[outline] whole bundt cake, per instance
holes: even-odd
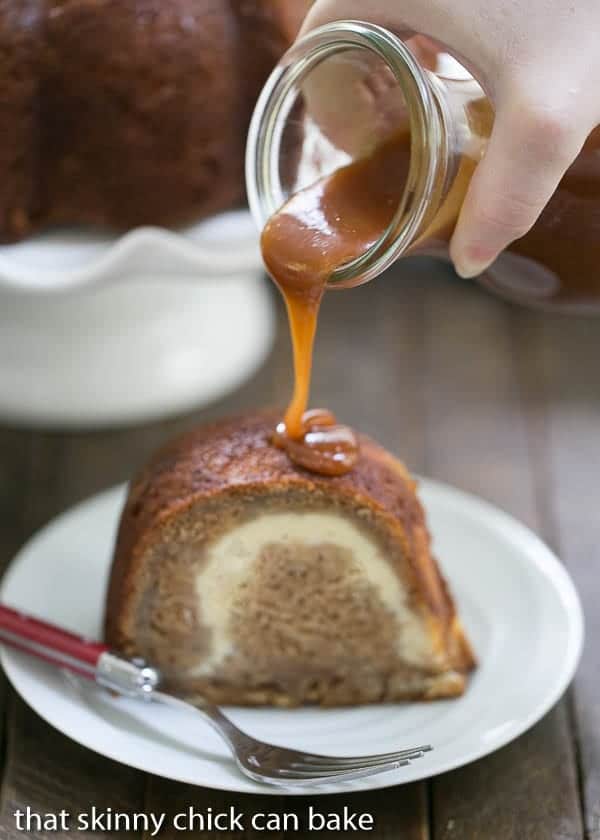
[[[126,656],[141,655],[160,668],[170,689],[189,697],[202,696],[216,703],[296,705],[306,703],[340,705],[417,698],[447,697],[462,694],[474,660],[449,593],[432,554],[423,510],[416,495],[416,486],[403,465],[368,438],[360,435],[361,454],[353,471],[337,478],[316,475],[296,466],[270,440],[276,415],[258,414],[206,426],[178,440],[158,453],[132,484],[120,524],[109,585],[105,622],[107,642]]]
[[[243,198],[243,157],[246,131],[254,102],[267,75],[295,35],[311,0],[4,0],[0,10],[0,241],[12,241],[49,224],[81,224],[123,229],[142,224],[176,225],[230,207]]]

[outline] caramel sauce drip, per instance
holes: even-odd
[[[378,147],[369,155],[343,167],[295,194],[269,219],[262,233],[261,244],[265,265],[285,298],[293,346],[295,383],[291,401],[274,437],[275,444],[282,447],[294,462],[312,471],[328,475],[340,475],[352,469],[358,457],[358,442],[351,428],[337,424],[333,415],[325,410],[307,411],[310,387],[314,339],[320,303],[328,280],[335,269],[362,254],[378,240],[391,222],[403,193],[410,160],[410,136],[403,131]]]
[[[410,163],[410,135],[405,130],[392,136],[363,158],[358,159],[294,194],[266,224],[261,241],[264,263],[285,298],[294,352],[295,385],[291,402],[274,435],[274,443],[284,448],[292,460],[310,470],[328,475],[341,474],[350,470],[358,458],[358,443],[352,429],[337,424],[331,412],[320,411],[307,412],[311,374],[313,347],[319,308],[328,280],[337,268],[366,252],[385,232],[402,198]],[[513,243],[483,276],[498,288],[513,287],[516,300],[553,303],[600,302],[600,156],[600,127],[594,130],[531,231]],[[479,98],[465,105],[470,131],[476,143],[462,151],[449,189],[435,206],[435,212],[409,250],[413,253],[445,254],[469,183],[484,148],[483,139],[490,136],[494,112],[487,98]],[[517,284],[513,278],[514,264],[507,260],[511,254],[519,258]]]
[[[301,420],[303,429],[300,437],[295,439],[290,436],[284,421],[278,424],[273,437],[273,443],[286,451],[289,457],[296,463],[311,471],[327,475],[341,475],[351,470],[358,460],[359,449],[355,433],[350,427],[338,424],[333,413],[324,409],[313,409],[303,413]]]

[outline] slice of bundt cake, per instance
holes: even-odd
[[[286,454],[270,443],[275,417],[264,413],[204,427],[172,443],[156,455],[131,486],[119,529],[107,599],[106,636],[109,644],[126,655],[141,655],[160,668],[170,689],[191,697],[201,695],[216,703],[296,705],[304,703],[339,705],[417,698],[438,698],[461,694],[474,659],[444,581],[431,554],[424,513],[416,495],[416,485],[400,462],[362,435],[360,460],[350,474],[337,477],[316,476],[291,463]]]

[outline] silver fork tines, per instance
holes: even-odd
[[[153,691],[151,697],[153,701],[202,714],[227,743],[240,770],[254,780],[269,784],[283,786],[311,785],[354,780],[407,766],[433,748],[427,745],[380,754],[350,757],[335,757],[301,752],[273,745],[254,739],[241,730],[217,707],[206,703],[201,706],[191,704],[162,692]]]

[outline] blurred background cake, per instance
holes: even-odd
[[[339,705],[461,695],[474,660],[448,590],[430,550],[429,534],[413,481],[402,464],[369,439],[360,436],[361,454],[355,469],[340,478],[315,475],[293,465],[285,453],[270,444],[275,416],[259,414],[200,428],[162,449],[132,484],[118,533],[106,608],[106,637],[109,644],[128,656],[141,655],[160,668],[170,688],[187,696],[203,696],[217,703],[296,705],[307,703]]]
[[[238,204],[243,200],[243,157],[247,126],[256,98],[267,75],[295,36],[310,0],[47,0],[43,2],[8,0],[0,4],[0,241],[14,241],[50,224],[89,225],[119,230],[145,224],[170,226],[195,220]]]

